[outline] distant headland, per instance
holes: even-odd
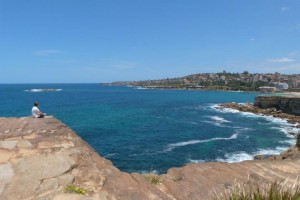
[[[249,73],[247,70],[242,73],[232,73],[224,71],[217,73],[202,73],[194,74],[186,76],[174,78],[170,78],[155,80],[127,81],[120,81],[109,83],[101,83],[104,85],[123,85],[141,87],[152,89],[195,89],[218,90],[246,91],[280,92],[285,91],[289,91],[300,92],[300,74],[295,74],[289,75],[278,73]]]

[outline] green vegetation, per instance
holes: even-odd
[[[150,174],[145,174],[144,176],[146,180],[152,184],[156,185],[161,182],[160,177],[159,175],[152,173],[148,173]]]
[[[230,188],[219,193],[215,191],[211,198],[213,200],[300,200],[300,191],[299,187],[296,183],[293,185],[288,185],[286,180],[285,182],[281,181],[280,182],[276,181],[272,183],[268,184],[258,183],[254,184],[249,181],[246,183],[240,184],[236,183]]]
[[[79,187],[77,187],[72,184],[70,185],[69,185],[65,188],[65,192],[71,193],[82,194],[82,195],[86,194],[86,190],[83,189]]]
[[[300,149],[300,133],[298,133],[297,136],[296,146],[298,149],[299,151]]]

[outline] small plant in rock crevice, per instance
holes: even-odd
[[[84,195],[86,194],[86,190],[82,189],[84,188],[77,187],[72,184],[68,185],[65,189],[65,192],[72,193],[80,194]]]

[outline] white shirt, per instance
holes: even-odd
[[[36,118],[38,118],[40,116],[40,112],[38,108],[35,106],[33,106],[32,111],[32,116]]]

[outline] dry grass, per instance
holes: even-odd
[[[219,193],[215,191],[211,197],[212,200],[300,200],[300,189],[297,181],[292,185],[288,185],[287,181],[275,181],[269,184],[257,183],[252,183],[249,181],[246,183],[236,183],[228,189],[226,189]]]
[[[145,174],[144,176],[146,180],[152,184],[156,185],[160,183],[161,181],[160,176],[156,174],[152,173],[148,173],[150,174]]]

